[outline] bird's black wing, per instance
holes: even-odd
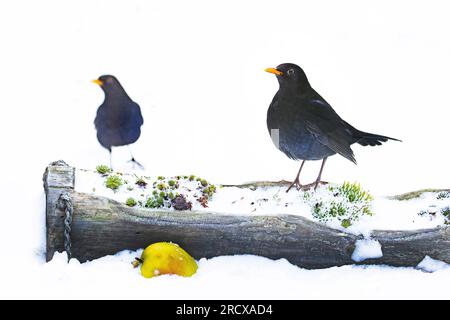
[[[118,125],[116,129],[121,138],[122,144],[130,144],[134,142],[139,138],[140,134],[140,128],[143,123],[143,118],[138,104],[134,102],[130,102],[128,105],[120,110],[120,116],[118,120]]]
[[[134,102],[133,103],[130,108],[131,110],[131,118],[134,120],[136,124],[140,126],[143,125],[144,121],[141,112],[141,110],[138,104]]]
[[[326,101],[317,94],[317,97],[312,97],[307,103],[303,104],[300,112],[306,128],[319,142],[351,161],[357,163],[350,145],[354,142],[351,130]]]

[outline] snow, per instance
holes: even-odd
[[[450,206],[450,198],[440,199],[436,199],[439,193],[431,192],[425,192],[419,197],[409,200],[391,200],[386,197],[375,198],[373,205],[374,212],[378,213],[371,217],[363,217],[363,219],[370,219],[373,229],[393,230],[397,229],[408,230],[434,228],[445,224],[445,218],[442,214],[428,215],[430,214],[420,215],[421,211],[433,208],[438,212],[442,209]]]
[[[381,244],[378,241],[369,239],[365,239],[361,240],[357,240],[355,246],[354,252],[352,254],[352,260],[356,262],[360,262],[371,258],[379,258],[383,257]]]
[[[189,180],[189,178],[165,177],[150,177],[134,174],[112,172],[110,176],[119,176],[124,183],[118,189],[114,190],[106,187],[105,181],[108,176],[100,174],[94,170],[76,169],[76,176],[75,191],[77,191],[110,198],[125,204],[127,199],[132,198],[136,201],[145,204],[149,196],[151,196],[153,191],[158,193],[163,192],[167,194],[171,193],[174,197],[178,193],[186,195],[186,200],[191,202],[195,208],[203,208],[197,200],[203,195],[202,191],[207,185],[203,186],[200,182],[195,179]],[[148,185],[144,186],[140,186],[135,183],[138,179],[141,179]],[[169,182],[175,183],[176,187],[170,188]],[[163,190],[158,189],[158,185],[165,185]]]
[[[108,153],[97,142],[93,125],[96,109],[103,100],[103,92],[89,81],[103,74],[114,74],[119,78],[130,96],[140,104],[145,120],[141,138],[132,148],[135,158],[146,166],[146,175],[196,174],[216,183],[236,184],[248,181],[292,179],[300,165],[274,149],[265,124],[266,110],[277,88],[276,80],[262,70],[284,62],[296,62],[304,68],[312,84],[346,121],[361,129],[402,139],[403,143],[390,142],[380,147],[353,147],[358,161],[357,166],[338,156],[329,158],[322,177],[329,182],[358,181],[375,196],[369,229],[406,228],[412,229],[442,225],[438,215],[411,216],[437,203],[431,194],[406,202],[391,201],[384,196],[430,187],[448,189],[450,149],[446,145],[449,118],[448,77],[450,66],[448,3],[444,1],[425,4],[420,1],[379,1],[369,4],[354,0],[334,1],[208,1],[86,0],[63,2],[55,0],[0,2],[0,35],[2,39],[0,129],[2,140],[0,163],[2,181],[0,185],[0,298],[207,298],[257,299],[296,298],[447,298],[450,281],[450,269],[445,268],[429,273],[411,268],[394,268],[386,266],[346,266],[321,270],[303,270],[283,260],[274,261],[256,256],[218,257],[200,260],[198,273],[190,279],[168,275],[146,280],[129,264],[139,252],[123,252],[87,263],[66,262],[64,255],[58,255],[49,263],[45,263],[45,199],[42,186],[42,173],[49,162],[61,159],[78,168],[92,169],[100,163],[109,163]],[[245,199],[261,199],[249,190],[242,201],[231,187],[215,194],[216,209],[229,212],[235,208],[227,200],[234,198],[244,214],[269,214],[273,211],[264,205],[250,206]],[[118,170],[130,173],[128,148],[113,149],[113,165]],[[276,208],[279,213],[293,213],[282,201],[294,201],[295,193],[286,195],[273,188],[264,196],[285,195]],[[303,182],[312,182],[321,163],[307,162],[302,173]]]
[[[324,223],[330,227],[354,234],[369,237],[373,230],[405,230],[428,229],[446,225],[449,221],[439,212],[443,209],[450,207],[450,193],[440,192],[424,192],[419,197],[408,200],[396,200],[389,197],[379,196],[368,202],[372,215],[361,214],[348,228],[342,227],[341,220],[335,219],[321,221],[312,213],[315,203],[324,203],[324,211],[328,210],[328,206],[332,201],[342,203],[347,211],[358,210],[358,206],[365,205],[361,202],[349,203],[340,195],[336,196],[336,191],[330,191],[330,187],[337,188],[337,184],[321,185],[316,192],[292,190],[286,194],[286,186],[268,186],[253,188],[247,187],[243,188],[234,186],[224,187],[217,184],[213,181],[207,182],[216,186],[216,191],[208,202],[207,207],[202,206],[197,200],[201,195],[202,186],[198,181],[185,179],[181,176],[179,180],[175,177],[144,177],[148,184],[144,189],[135,185],[136,178],[141,178],[140,172],[131,174],[119,173],[123,180],[127,182],[117,190],[108,189],[105,185],[105,177],[93,170],[77,169],[76,176],[75,190],[99,196],[104,196],[123,203],[130,197],[144,203],[153,190],[161,191],[151,185],[155,183],[163,183],[167,185],[170,180],[175,181],[179,187],[165,192],[178,192],[186,196],[187,200],[192,202],[192,210],[217,214],[246,215],[276,215],[283,214],[296,215]],[[421,213],[427,210],[435,214]],[[116,171],[110,175],[117,175]],[[174,209],[168,207],[169,211]]]
[[[146,280],[141,276],[138,269],[133,269],[130,263],[136,256],[140,256],[141,250],[134,252],[124,251],[112,256],[107,256],[89,263],[80,264],[73,258],[68,265],[65,254],[57,254],[50,263],[33,266],[38,272],[20,275],[27,281],[27,290],[14,286],[9,287],[7,292],[1,291],[2,296],[15,297],[92,299],[94,298],[123,299],[244,299],[250,297],[254,299],[330,299],[334,298],[351,299],[394,299],[400,297],[406,299],[441,299],[446,297],[446,290],[449,284],[450,268],[443,269],[430,274],[413,268],[395,268],[384,266],[349,266],[337,267],[321,270],[308,270],[297,268],[284,259],[274,261],[261,257],[244,255],[236,256],[225,256],[199,260],[199,269],[194,276],[187,278],[171,275],[165,275]]]
[[[434,259],[428,256],[426,256],[417,266],[418,269],[428,272],[435,272],[440,270],[449,269],[450,265],[442,261]]]

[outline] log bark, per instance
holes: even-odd
[[[72,199],[74,210],[71,235],[72,247],[72,256],[83,262],[128,249],[135,250],[160,241],[171,241],[179,244],[196,259],[204,257],[209,258],[220,255],[253,254],[275,259],[283,258],[300,267],[311,269],[332,267],[355,263],[351,258],[356,242],[360,237],[333,229],[299,216],[289,215],[265,216],[229,215],[189,211],[149,210],[129,207],[108,198],[95,196],[74,191],[75,170],[63,162],[51,163],[44,175],[44,185],[47,197],[47,262],[53,257],[54,251],[64,251],[63,230],[64,213],[55,206],[61,192],[68,192]],[[432,229],[409,231],[373,231],[373,238],[381,243],[383,254],[382,258],[365,260],[362,264],[385,264],[397,266],[415,266],[427,255],[433,258],[450,263],[450,227]],[[269,184],[263,182],[256,186]]]
[[[50,164],[46,169],[43,177],[44,187],[46,195],[46,258],[48,262],[53,256],[55,251],[64,251],[64,242],[63,238],[64,230],[64,221],[65,213],[57,207],[57,203],[60,196],[63,192],[69,192],[73,191],[75,182],[75,169],[69,166],[64,161],[60,160]]]

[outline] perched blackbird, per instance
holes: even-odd
[[[287,63],[279,65],[276,69],[268,67],[265,71],[276,75],[280,86],[271,103],[267,115],[267,126],[273,141],[279,150],[286,154],[289,158],[302,161],[298,174],[286,192],[287,192],[295,185],[297,189],[307,189],[313,185],[315,190],[320,182],[322,173],[327,157],[337,153],[357,164],[351,146],[354,142],[364,146],[371,146],[380,145],[388,140],[400,140],[380,135],[363,132],[358,130],[343,120],[333,109],[311,86],[303,70],[295,64]],[[301,185],[299,179],[300,173],[306,160],[320,160],[323,159],[319,174],[315,182],[307,185]]]
[[[97,137],[100,144],[110,152],[110,163],[111,161],[111,151],[113,146],[123,146],[131,144],[137,141],[141,133],[140,129],[143,123],[143,118],[138,104],[131,100],[117,79],[111,75],[104,75],[92,81],[101,87],[105,94],[105,99],[101,106],[98,108],[96,117],[94,122],[97,132]],[[133,155],[131,155],[132,159],[130,161],[143,168],[141,164],[134,159]]]

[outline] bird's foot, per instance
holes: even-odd
[[[312,183],[304,185],[300,184],[301,183],[297,180],[293,181],[295,182],[292,182],[286,191],[287,192],[289,192],[292,187],[295,186],[298,191],[302,190],[303,191],[307,191],[314,187],[314,192],[320,184],[326,185],[329,182],[321,181],[316,181]]]
[[[290,185],[286,191],[287,194],[294,185],[298,191],[299,190],[303,187],[302,186],[300,183],[298,178],[294,180]]]
[[[317,187],[321,184],[325,185],[329,183],[328,182],[322,181],[315,181],[315,182],[305,185],[303,185],[301,189],[304,191],[308,191],[309,190],[313,187],[314,187],[314,191],[316,191]]]
[[[145,167],[133,158],[127,162],[132,162],[133,164],[133,169],[135,168],[135,164],[136,165],[142,170],[146,169],[144,168]]]

